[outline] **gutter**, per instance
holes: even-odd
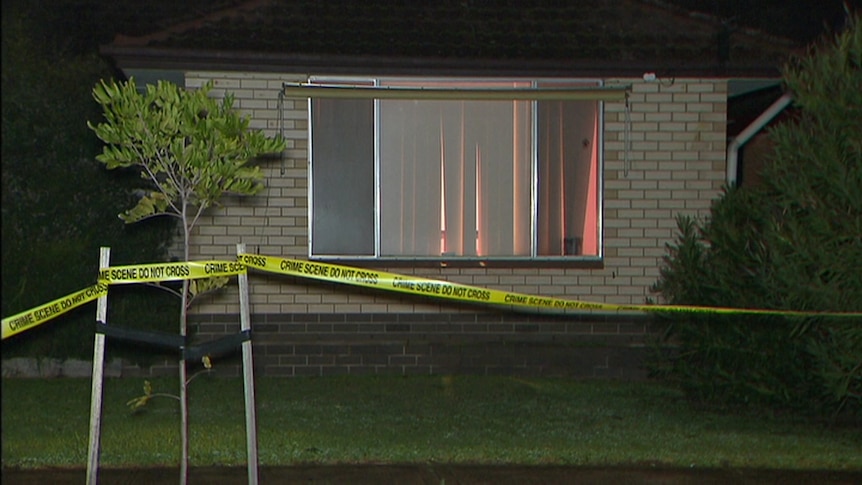
[[[750,124],[737,135],[730,143],[727,150],[726,177],[728,185],[734,186],[737,181],[738,159],[738,153],[741,147],[758,133],[773,119],[788,106],[792,103],[792,96],[786,93],[774,102]]]
[[[121,70],[134,69],[152,69],[194,71],[260,72],[311,75],[365,75],[452,76],[559,77],[642,78],[644,72],[670,73],[666,77],[748,78],[753,77],[774,77],[781,74],[775,66],[757,63],[742,63],[730,65],[679,63],[658,66],[653,61],[629,62],[610,60],[587,60],[451,58],[440,57],[325,54],[311,54],[232,50],[183,49],[160,47],[124,46],[109,43],[100,47],[100,54],[112,60]]]

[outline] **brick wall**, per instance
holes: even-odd
[[[259,376],[307,376],[393,374],[559,376],[586,378],[642,379],[648,376],[644,364],[651,323],[647,317],[598,316],[562,317],[494,312],[449,314],[432,313],[414,314],[373,313],[353,314],[269,314],[253,316],[253,350],[255,374]],[[239,315],[199,315],[191,319],[197,342],[205,342],[239,330]],[[241,360],[238,352],[214,357],[214,372],[228,376],[241,376]],[[126,365],[121,374],[128,376],[174,375],[177,362],[170,360],[145,369]]]
[[[673,239],[677,213],[705,215],[725,180],[726,81],[687,79],[646,83],[638,79],[607,79],[606,84],[632,84],[630,149],[625,143],[626,116],[624,103],[605,103],[604,136],[604,208],[603,212],[604,264],[599,269],[461,268],[379,268],[385,270],[521,292],[615,303],[641,303],[651,295],[648,288],[656,279],[665,244]],[[308,195],[307,101],[278,98],[282,82],[305,79],[272,74],[197,72],[187,74],[187,85],[195,88],[212,79],[215,84],[215,96],[227,91],[234,93],[237,107],[253,117],[252,126],[274,135],[282,125],[289,144],[284,159],[264,167],[266,189],[259,196],[227,199],[223,207],[211,210],[201,221],[193,237],[192,258],[234,258],[236,243],[245,242],[249,251],[285,257],[308,257]],[[307,287],[274,278],[256,282],[252,297],[255,313],[270,313],[449,312],[437,306],[374,294],[360,294],[324,286]],[[196,307],[195,312],[222,314],[236,311],[237,295],[229,293]],[[279,108],[284,106],[284,119],[280,119]]]
[[[387,271],[543,296],[637,305],[652,297],[648,288],[656,281],[665,244],[674,238],[677,214],[705,215],[725,180],[726,81],[722,80],[690,79],[661,80],[648,83],[640,79],[606,79],[607,85],[632,84],[629,114],[624,103],[604,103],[603,233],[604,256],[601,268],[377,268]],[[255,333],[261,340],[257,359],[268,359],[261,366],[268,373],[331,372],[338,362],[354,362],[356,346],[371,334],[387,338],[385,364],[363,360],[357,364],[345,363],[341,370],[378,369],[381,365],[405,372],[432,372],[451,361],[468,362],[460,367],[478,369],[468,358],[449,355],[438,362],[421,356],[437,356],[441,351],[429,339],[424,352],[413,353],[417,339],[391,340],[396,333],[378,329],[364,315],[392,316],[414,326],[411,315],[423,318],[437,314],[441,324],[460,318],[478,321],[484,318],[477,310],[429,300],[367,291],[335,285],[313,284],[275,275],[251,275],[251,310],[266,322]],[[266,189],[256,197],[226,199],[223,207],[211,210],[202,218],[193,236],[192,259],[235,258],[236,243],[245,243],[249,252],[286,257],[306,258],[308,254],[308,107],[305,99],[278,99],[283,81],[304,81],[305,77],[258,73],[192,72],[186,74],[187,87],[195,88],[212,79],[217,97],[228,91],[235,95],[235,106],[252,117],[252,126],[272,135],[283,132],[288,143],[283,159],[263,167]],[[589,334],[579,331],[557,334],[540,325],[538,332],[516,332],[488,335],[487,342],[460,342],[469,333],[441,333],[439,338],[458,342],[462,349],[477,344],[482,352],[494,354],[503,346],[519,357],[538,339],[547,344],[575,345]],[[238,313],[238,290],[234,284],[222,292],[204,297],[192,309],[199,321],[217,325],[220,317]],[[320,354],[297,357],[296,344],[269,344],[289,336],[297,324],[307,325],[302,345],[320,346]],[[357,334],[334,337],[321,320],[334,318],[356,323]],[[286,362],[305,359],[300,372]],[[521,358],[499,356],[500,362],[522,362]],[[285,363],[276,363],[281,356],[275,349],[282,349]]]

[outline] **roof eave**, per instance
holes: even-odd
[[[415,75],[511,77],[640,77],[647,72],[655,73],[660,77],[696,77],[719,78],[774,77],[781,75],[778,65],[752,64],[701,64],[680,62],[675,64],[653,62],[564,60],[480,59],[370,56],[282,53],[119,46],[112,44],[101,47],[100,52],[113,60],[120,69],[155,69],[260,72],[273,72],[291,74],[366,75]]]

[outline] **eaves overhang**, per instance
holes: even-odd
[[[663,78],[687,77],[710,78],[730,78],[775,77],[780,75],[779,66],[756,64],[709,64],[681,62],[674,64],[645,61],[581,60],[479,59],[316,54],[163,48],[159,47],[121,46],[111,44],[100,48],[101,54],[111,59],[119,69],[161,69],[191,71],[262,72],[293,74],[427,76],[513,77],[583,77],[598,78],[621,77],[640,77],[649,72]]]

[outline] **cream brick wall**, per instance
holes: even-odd
[[[627,121],[625,103],[605,103],[604,128],[604,267],[600,269],[522,268],[377,268],[385,270],[511,291],[611,303],[642,303],[650,296],[649,286],[656,281],[665,244],[674,238],[677,214],[707,214],[725,179],[726,80],[688,79],[647,83],[640,79],[606,79],[606,84],[632,84],[629,141],[625,137]],[[236,107],[252,117],[252,126],[274,136],[280,129],[288,140],[282,161],[271,161],[264,168],[266,190],[254,197],[225,199],[223,207],[212,209],[201,219],[192,237],[191,259],[234,259],[236,243],[244,242],[250,252],[285,257],[306,258],[308,253],[308,175],[307,102],[303,99],[278,100],[283,81],[302,81],[306,78],[259,73],[190,72],[186,76],[187,87],[196,89],[212,79],[216,97],[233,92]],[[253,272],[251,298],[254,313],[465,312],[471,308],[428,300],[410,299],[348,287],[307,282],[288,277]],[[208,297],[193,308],[196,313],[236,313],[238,297],[235,283],[225,291]]]

